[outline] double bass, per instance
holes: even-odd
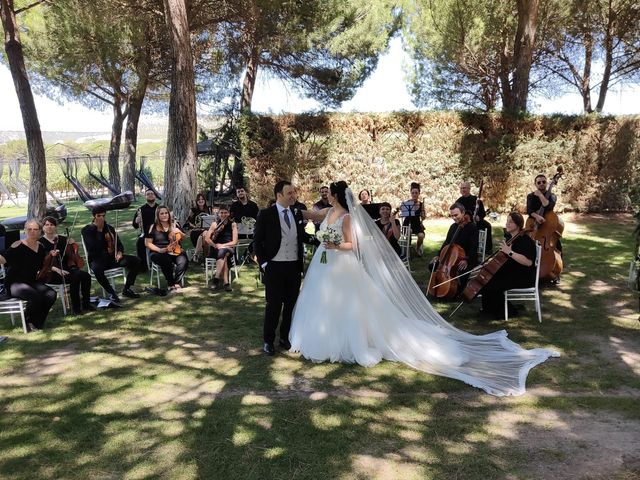
[[[560,252],[557,247],[558,241],[562,236],[564,229],[564,223],[555,212],[551,211],[544,213],[544,206],[537,211],[538,215],[543,216],[545,221],[540,225],[531,215],[527,220],[525,225],[525,229],[530,231],[529,236],[534,240],[539,242],[542,248],[540,262],[540,279],[556,280],[560,275],[563,269],[563,261]],[[544,196],[548,200],[551,196],[552,189],[563,175],[563,170],[562,166],[558,166],[557,171],[550,182]]]
[[[441,251],[438,258],[438,262],[431,276],[428,287],[428,293],[437,298],[450,299],[455,297],[458,293],[460,284],[456,279],[459,274],[459,263],[466,257],[466,253],[462,247],[455,242],[460,232],[470,221],[469,216],[463,213],[463,220],[459,223],[449,244],[444,246]]]

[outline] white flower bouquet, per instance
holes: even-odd
[[[335,245],[340,245],[343,239],[341,232],[338,231],[330,227],[325,230],[320,230],[316,233],[316,237],[320,242],[325,243],[331,243]],[[327,262],[326,250],[324,250],[321,255],[320,262],[326,264]]]

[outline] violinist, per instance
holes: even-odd
[[[121,301],[104,274],[106,270],[118,267],[123,267],[128,271],[122,295],[129,298],[137,298],[141,296],[132,290],[137,275],[141,265],[138,257],[124,254],[124,248],[113,226],[106,224],[106,208],[99,206],[92,210],[93,222],[82,229],[81,234],[87,251],[88,263],[98,282],[108,294],[108,299],[117,304]]]
[[[141,267],[144,271],[148,268],[147,263],[145,240],[145,235],[154,224],[156,216],[156,210],[158,206],[155,193],[152,189],[146,189],[145,194],[146,203],[136,210],[132,223],[133,229],[140,229],[141,232],[137,239],[136,244],[137,255],[141,263]]]
[[[486,212],[484,205],[481,199],[474,195],[471,195],[471,186],[470,182],[464,181],[459,186],[460,196],[455,203],[459,203],[463,205],[467,212],[472,216],[476,210],[476,204],[478,208],[476,215],[472,220],[477,226],[478,230],[482,230],[487,232],[485,250],[490,253],[493,249],[492,238],[492,231],[491,224],[485,220]]]
[[[50,284],[69,284],[72,310],[74,314],[78,315],[86,312],[95,311],[96,307],[90,303],[91,278],[88,272],[81,270],[83,262],[77,251],[77,244],[73,239],[57,234],[57,227],[58,221],[53,217],[45,217],[43,224],[43,235],[39,240],[49,258],[50,268],[44,280]],[[82,304],[80,298],[80,293],[82,293]]]
[[[151,252],[150,261],[158,265],[166,279],[169,291],[178,292],[182,289],[181,284],[184,275],[188,267],[188,259],[186,255],[182,250],[180,244],[183,233],[177,226],[167,206],[159,206],[156,211],[156,219],[154,224],[146,235],[145,242],[146,246]]]
[[[440,254],[446,245],[450,245],[455,234],[455,240],[453,243],[461,247],[464,252],[464,256],[459,261],[457,268],[458,272],[463,272],[475,267],[477,263],[478,235],[478,231],[475,225],[470,220],[470,216],[467,214],[464,206],[458,203],[454,203],[450,208],[450,216],[454,222],[449,229],[446,238],[439,251],[439,254],[433,258],[432,263],[434,264],[439,261]],[[467,276],[460,278],[462,284],[466,282]]]
[[[506,262],[493,276],[480,292],[482,296],[482,314],[501,318],[504,314],[504,291],[514,288],[531,288],[535,283],[536,267],[535,269],[536,247],[535,242],[529,235],[521,234],[524,226],[524,218],[519,212],[512,212],[508,215],[505,227],[507,234],[507,240],[516,238],[509,244],[504,241],[500,242],[500,250],[509,257]],[[509,305],[510,314],[516,315],[514,306]]]
[[[28,220],[25,224],[26,239],[14,242],[0,257],[0,265],[7,264],[6,285],[11,297],[27,301],[25,315],[29,332],[42,329],[50,310],[56,301],[57,292],[37,279],[38,272],[42,269],[46,255],[44,249],[38,240],[41,234],[41,225],[35,220]]]
[[[216,259],[216,272],[213,280],[214,290],[219,290],[223,288],[226,291],[231,291],[228,261],[229,256],[234,255],[234,248],[237,244],[238,240],[238,232],[236,223],[230,220],[230,213],[229,208],[225,206],[221,206],[218,213],[220,220],[212,224],[209,230],[205,235],[205,240],[210,247],[209,257]]]
[[[416,252],[418,256],[422,256],[423,250],[423,244],[425,236],[425,230],[423,222],[426,218],[426,212],[423,202],[419,199],[421,191],[420,183],[412,182],[410,185],[411,198],[400,205],[400,216],[404,218],[403,226],[411,225],[411,233],[417,235]]]
[[[539,224],[543,224],[545,221],[544,215],[549,212],[553,212],[557,199],[556,195],[551,193],[547,196],[547,190],[548,182],[547,177],[543,174],[539,174],[534,178],[535,186],[534,191],[528,194],[526,199],[527,207],[527,214]],[[560,239],[558,237],[556,244],[557,249],[562,255],[562,247]],[[543,215],[541,215],[537,212],[544,207]]]

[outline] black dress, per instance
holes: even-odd
[[[45,250],[39,242],[37,253],[21,241],[17,246],[7,249],[4,254],[8,266],[6,278],[6,285],[11,296],[26,301],[25,316],[28,322],[38,329],[43,327],[47,316],[57,297],[56,291],[36,279],[38,272],[42,268],[45,257]]]
[[[411,199],[402,203],[400,207],[400,215],[404,217],[403,226],[411,225],[411,234],[425,233],[425,229],[421,217],[423,209],[423,204],[419,201],[420,205],[416,207],[415,203]]]
[[[74,313],[79,313],[81,309],[90,310],[90,299],[91,277],[88,272],[83,271],[76,267],[69,267],[67,256],[62,257],[63,252],[65,252],[67,245],[67,238],[61,235],[57,237],[57,242],[51,242],[44,236],[39,239],[40,244],[42,245],[46,254],[55,249],[59,250],[61,256],[54,260],[54,266],[60,269],[60,259],[62,259],[62,269],[68,271],[69,275],[65,275],[64,282],[69,285],[72,309]],[[46,282],[53,284],[62,284],[63,280],[62,276],[55,272],[51,272],[51,278]],[[82,305],[80,298],[80,291],[82,291]]]
[[[151,262],[157,264],[161,269],[169,287],[181,283],[188,266],[188,259],[184,251],[177,255],[168,252],[162,253],[151,251],[150,256]],[[155,246],[159,248],[166,248],[170,243],[169,233],[158,229],[155,224],[149,233],[145,234],[145,238],[150,239]]]
[[[231,221],[227,221],[227,222],[220,232],[218,233],[213,241],[214,244],[225,244],[231,242],[233,237],[233,225]],[[231,247],[227,247],[219,249],[212,247],[209,250],[209,258],[215,258],[219,260],[224,259],[227,254],[233,255],[235,250]]]

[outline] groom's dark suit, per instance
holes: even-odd
[[[290,232],[288,237],[283,238],[283,232],[286,227],[276,204],[259,212],[254,231],[254,245],[259,264],[264,267],[264,278],[266,301],[263,336],[265,343],[273,345],[279,318],[282,311],[282,321],[280,327],[280,341],[287,343],[290,329],[293,309],[299,293],[303,268],[303,241],[308,241],[309,235],[303,230],[306,223],[303,219],[301,211],[297,209],[288,209],[288,215],[291,225],[290,229],[295,229],[295,241],[293,237],[294,232]],[[288,248],[288,258],[284,260],[285,255]]]

